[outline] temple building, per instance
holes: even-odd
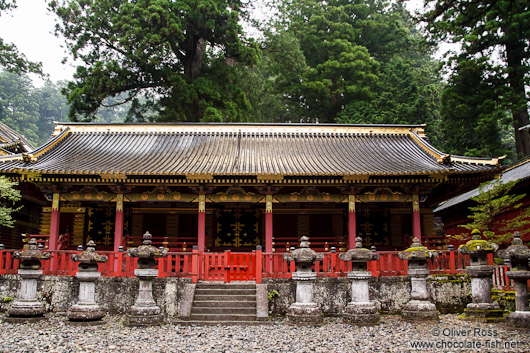
[[[478,187],[467,192],[442,202],[439,206],[434,209],[435,216],[442,221],[444,229],[444,234],[451,236],[466,234],[470,234],[471,231],[461,226],[471,222],[469,217],[472,213],[469,208],[478,205],[471,198],[478,196],[481,193]],[[509,194],[512,195],[526,195],[518,202],[522,206],[516,209],[509,208],[494,217],[494,221],[493,230],[499,234],[504,230],[498,228],[504,221],[509,220],[519,215],[522,210],[530,208],[530,195],[528,191],[530,188],[530,157],[516,162],[506,167],[498,178],[504,183],[516,182]],[[521,239],[526,242],[530,241],[529,225],[523,225],[519,230],[521,233]],[[490,190],[492,187],[484,187],[483,192]],[[458,244],[458,241],[453,240],[453,243]]]
[[[226,250],[247,252],[262,244],[265,252],[283,252],[297,244],[300,236],[309,236],[313,250],[324,251],[334,247],[339,251],[354,247],[356,235],[363,236],[365,246],[376,246],[378,250],[398,250],[408,247],[413,236],[420,238],[425,245],[443,247],[444,236],[436,232],[433,207],[442,201],[474,188],[502,171],[499,160],[452,156],[439,151],[429,143],[422,125],[232,124],[121,124],[57,123],[52,139],[37,149],[0,157],[0,173],[20,182],[27,205],[38,208],[39,219],[33,222],[33,229],[43,236],[48,236],[49,250],[74,248],[93,239],[98,245],[98,249],[117,250],[119,246],[137,246],[145,230],[153,234],[154,244],[175,251],[190,250],[194,244],[202,251],[216,252]]]

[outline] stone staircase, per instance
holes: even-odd
[[[190,316],[186,321],[190,324],[237,324],[244,325],[261,324],[265,322],[258,320],[257,287],[255,283],[233,283],[229,284],[225,283],[200,283],[195,286]],[[263,320],[263,314],[262,316],[259,320]]]

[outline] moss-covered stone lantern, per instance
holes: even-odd
[[[108,261],[108,257],[95,252],[95,242],[91,239],[87,245],[87,249],[79,254],[72,254],[71,259],[75,262],[79,262],[78,269],[76,276],[80,283],[79,290],[79,298],[78,302],[70,307],[67,314],[69,320],[75,322],[89,322],[93,324],[104,323],[100,320],[106,315],[95,301],[95,283],[101,275],[98,271],[98,263],[104,263]]]
[[[5,320],[14,322],[21,321],[28,321],[42,319],[45,312],[44,304],[38,301],[36,296],[38,281],[44,271],[40,270],[42,260],[48,260],[50,257],[50,253],[41,251],[37,249],[38,245],[36,239],[32,237],[28,244],[28,248],[14,254],[14,258],[19,259],[20,263],[18,273],[21,278],[21,286],[17,297],[12,303],[8,310],[9,317]]]
[[[407,260],[408,266],[408,272],[411,282],[411,289],[410,300],[404,306],[401,312],[403,319],[412,321],[421,320],[438,320],[438,312],[435,305],[430,300],[430,295],[427,289],[427,278],[429,274],[428,264],[427,260],[438,255],[435,250],[430,250],[422,245],[417,238],[414,238],[412,244],[409,248],[398,254],[399,258],[403,260]]]
[[[509,314],[506,318],[506,325],[511,327],[518,328],[530,329],[530,316],[529,305],[528,282],[530,275],[529,261],[530,257],[530,249],[521,241],[519,232],[515,232],[512,244],[505,250],[498,253],[503,258],[511,262],[511,271],[507,271],[507,276],[514,281],[515,293],[516,311]]]
[[[139,293],[136,302],[130,309],[126,319],[125,324],[129,326],[149,326],[162,323],[161,309],[155,303],[152,292],[152,285],[153,281],[158,275],[158,270],[154,268],[156,264],[155,258],[159,258],[167,256],[167,250],[157,248],[152,245],[152,235],[147,231],[143,236],[143,245],[136,248],[131,248],[127,250],[127,255],[131,257],[138,257],[138,267],[134,272],[139,279]]]
[[[300,248],[288,253],[284,253],[284,259],[288,261],[295,261],[297,271],[292,273],[292,279],[296,281],[296,302],[289,307],[287,314],[288,323],[303,325],[317,325],[322,323],[322,313],[319,306],[314,301],[313,292],[313,282],[316,278],[316,273],[312,271],[312,266],[315,261],[321,261],[323,258],[323,254],[320,254],[309,248],[309,237],[301,236]]]
[[[351,249],[346,252],[339,255],[339,258],[344,261],[351,261],[352,265],[352,271],[348,273],[348,278],[352,280],[352,301],[348,303],[343,312],[343,321],[347,323],[361,325],[379,324],[380,316],[375,303],[369,300],[369,281],[372,275],[368,270],[367,262],[379,259],[379,255],[372,252],[368,249],[362,247],[362,239],[358,236],[356,239],[355,249]]]
[[[491,290],[492,284],[493,266],[488,265],[488,254],[495,252],[499,247],[495,244],[491,243],[481,239],[481,232],[476,229],[472,231],[472,239],[458,248],[459,253],[469,255],[470,257],[470,266],[466,266],[467,276],[471,279],[472,303],[468,304],[461,319],[484,322],[504,321],[503,312],[497,304],[492,302]]]

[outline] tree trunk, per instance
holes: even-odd
[[[186,60],[184,63],[184,75],[192,82],[200,76],[202,64],[203,56],[206,47],[206,43],[203,38],[199,38],[193,43],[190,49],[186,51]]]
[[[516,147],[517,158],[520,159],[530,156],[530,129],[519,130],[519,128],[530,124],[528,109],[528,103],[525,90],[523,67],[524,49],[520,43],[510,43],[506,45],[506,50],[508,69],[508,83],[511,89],[510,96],[510,109],[512,113]]]

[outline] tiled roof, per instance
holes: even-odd
[[[422,126],[390,125],[321,125],[285,124],[281,125],[251,124],[127,124],[108,125],[71,123],[58,125],[55,139],[24,157],[0,159],[0,168],[3,172],[24,170],[44,174],[104,174],[151,175],[235,175],[332,176],[374,175],[421,175],[463,173],[477,173],[499,169],[498,160],[461,158],[454,162],[450,156],[438,151],[425,140]]]
[[[4,124],[0,122],[0,155],[6,155],[13,154],[20,151],[29,152],[35,148],[28,142],[24,136],[19,134],[15,131]]]
[[[513,164],[513,165],[507,167],[501,176],[501,180],[505,183],[518,180],[522,181],[530,178],[530,157]],[[434,210],[434,212],[438,212],[444,210],[468,200],[479,195],[479,187],[468,192],[455,197],[448,200],[443,203]],[[491,188],[487,187],[483,189],[486,191]]]

